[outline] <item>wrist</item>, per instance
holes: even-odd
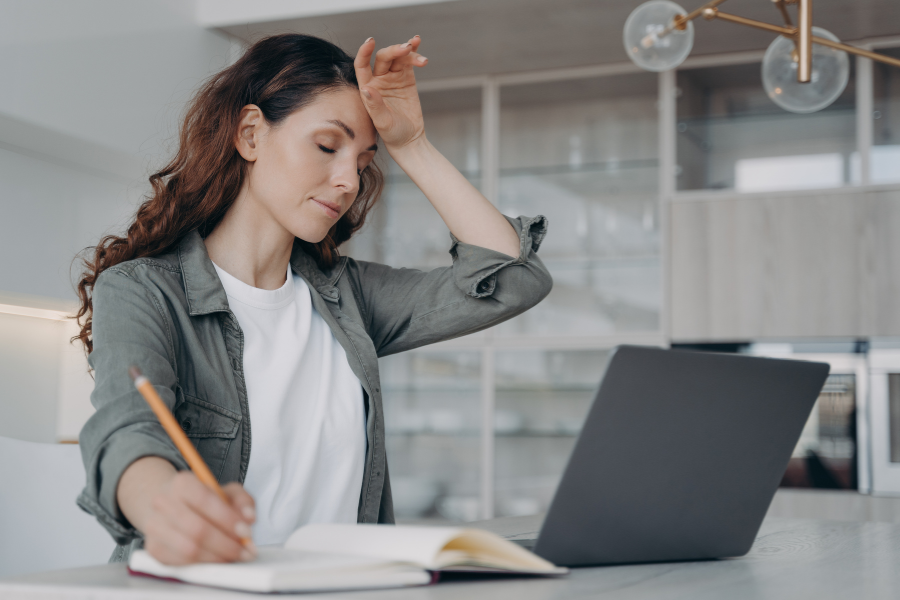
[[[436,151],[423,132],[422,135],[407,143],[399,146],[385,145],[390,155],[399,166],[405,170],[407,165],[411,165],[422,160],[427,160],[430,155]]]
[[[168,461],[158,456],[146,456],[137,460],[128,467],[122,474],[117,485],[116,498],[120,513],[139,531],[143,532],[145,524],[149,515],[152,511],[152,500],[164,487],[170,483],[177,473],[176,468]]]

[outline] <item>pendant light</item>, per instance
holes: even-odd
[[[812,25],[812,0],[771,0],[785,21],[782,26],[724,13],[717,8],[727,0],[713,0],[689,13],[670,0],[651,0],[636,8],[626,20],[623,36],[626,51],[630,59],[643,69],[654,71],[666,71],[677,67],[684,62],[692,49],[694,34],[692,21],[702,15],[706,20],[721,20],[775,33],[779,36],[771,43],[764,57],[762,68],[763,85],[770,98],[781,107],[794,113],[812,113],[829,106],[840,96],[848,84],[850,68],[847,52],[899,67],[900,60],[842,43],[830,32]],[[794,26],[787,5],[796,4],[798,25]]]
[[[849,58],[846,52],[817,44],[813,46],[810,81],[806,83],[798,83],[798,72],[799,64],[794,42],[780,35],[768,46],[762,65],[762,78],[764,87],[769,97],[779,106],[788,111],[801,114],[816,112],[832,104],[842,93],[848,84],[850,72]],[[824,29],[813,27],[813,34],[839,43],[839,39]]]
[[[674,2],[667,0],[652,0],[641,5],[631,13],[625,24],[623,35],[625,48],[631,60],[643,69],[656,72],[669,70],[681,64],[690,53],[693,45],[694,33],[693,23],[688,23],[684,30],[675,29],[672,24],[675,18],[685,13],[684,9]]]

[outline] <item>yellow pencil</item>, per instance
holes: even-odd
[[[151,383],[136,366],[130,366],[129,373],[135,386],[150,406],[166,432],[172,440],[187,462],[192,471],[202,483],[218,494],[221,499],[230,505],[231,501],[219,484],[207,465],[180,427],[174,416],[162,400]],[[249,538],[241,538],[241,542],[246,546],[253,541]]]

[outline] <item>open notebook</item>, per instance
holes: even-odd
[[[135,551],[128,562],[131,574],[149,575],[203,585],[258,592],[310,591],[381,588],[426,585],[434,580],[432,573],[443,571],[559,575],[567,573],[567,569],[556,566],[518,546],[484,530],[441,527],[395,526],[356,524],[310,524],[295,531],[282,548],[262,547],[256,561],[248,563],[214,564],[206,563],[175,567],[162,565],[145,551]]]

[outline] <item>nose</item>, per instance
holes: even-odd
[[[344,194],[357,194],[359,187],[359,176],[357,172],[357,164],[354,158],[349,157],[345,159],[334,162],[334,172],[332,178],[332,184],[337,188],[341,189]]]

